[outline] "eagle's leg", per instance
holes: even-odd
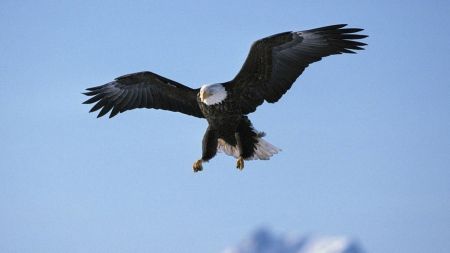
[[[244,161],[242,157],[243,156],[239,156],[239,157],[236,162],[236,168],[240,169],[238,170],[243,170],[244,166]]]
[[[204,170],[203,169],[203,165],[202,167],[203,160],[201,159],[197,160],[193,165],[193,171],[194,173],[200,171]]]
[[[193,171],[195,172],[202,171],[203,169],[202,163],[208,161],[213,158],[216,154],[217,153],[218,139],[216,131],[212,129],[209,125],[208,127],[202,141],[202,158],[196,161],[193,165]]]
[[[244,166],[244,161],[242,156],[243,154],[243,150],[240,136],[239,132],[236,132],[235,135],[237,146],[239,153],[239,157],[236,162],[236,168],[240,169],[238,170],[243,170]]]

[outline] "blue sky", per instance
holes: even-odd
[[[225,1],[220,3],[209,1],[43,1],[1,1],[0,6],[0,112],[2,116],[0,133],[0,252],[217,252],[233,244],[258,227],[267,226],[278,232],[297,231],[304,234],[327,235],[345,235],[358,239],[368,252],[450,252],[450,46],[450,5],[444,1],[345,1]],[[367,49],[355,55],[332,56],[307,68],[288,93],[276,104],[264,104],[249,116],[256,128],[267,133],[266,140],[284,150],[269,161],[246,162],[244,171],[234,169],[235,159],[222,154],[205,164],[204,172],[193,174],[190,165],[201,156],[201,140],[207,125],[206,121],[181,114],[157,110],[133,110],[109,119],[87,113],[91,107],[80,104],[87,98],[80,94],[85,88],[103,84],[120,75],[145,70],[149,70],[191,87],[231,80],[242,65],[253,41],[279,32],[308,29],[338,23],[348,23],[352,27],[365,28]]]

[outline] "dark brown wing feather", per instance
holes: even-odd
[[[181,84],[150,72],[140,72],[122,76],[117,78],[113,81],[104,85],[91,88],[87,88],[88,92],[82,94],[93,96],[82,104],[89,104],[97,102],[89,112],[101,110],[97,117],[100,117],[111,111],[110,119],[119,113],[137,108],[150,108],[167,110],[186,114],[201,118],[205,118],[204,117],[195,98],[200,89],[192,89]]]
[[[362,46],[367,44],[353,40],[362,39],[367,35],[354,34],[364,29],[350,28],[343,28],[347,25],[334,25],[305,31],[295,32],[287,32],[274,35],[264,38],[253,43],[248,56],[240,71],[234,79],[226,84],[230,88],[234,89],[234,94],[237,94],[239,100],[244,114],[247,114],[255,111],[257,106],[261,105],[265,101],[271,103],[275,103],[282,97],[308,65],[330,55],[345,53],[356,53],[351,50],[363,50]]]

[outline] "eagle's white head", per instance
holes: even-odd
[[[207,105],[212,105],[220,103],[227,97],[227,92],[222,84],[218,83],[214,83],[216,84],[211,84],[203,85],[200,90],[200,97],[201,101]]]

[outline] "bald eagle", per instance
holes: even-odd
[[[356,34],[364,29],[356,28],[344,28],[346,24],[341,24],[295,32],[285,32],[277,34],[255,41],[252,45],[249,53],[242,67],[233,80],[222,83],[206,84],[196,90],[151,72],[140,72],[121,76],[106,84],[88,89],[84,94],[92,97],[83,104],[96,103],[89,112],[100,110],[98,118],[111,111],[110,118],[125,111],[137,108],[148,108],[168,110],[206,119],[208,123],[208,127],[202,141],[202,157],[194,163],[192,167],[194,172],[203,171],[202,163],[210,160],[220,151],[237,158],[236,167],[241,170],[244,168],[244,160],[260,159],[267,160],[274,154],[278,153],[280,149],[262,139],[265,133],[256,131],[247,116],[265,101],[269,103],[275,103],[283,96],[309,64],[316,62],[329,55],[345,53],[356,53],[351,50],[362,50],[366,43],[354,41],[368,36]]]

